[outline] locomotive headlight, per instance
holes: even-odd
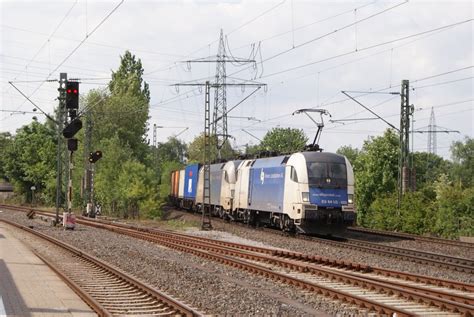
[[[353,194],[349,194],[348,197],[348,202],[349,204],[353,204],[353,200],[354,196]]]
[[[309,192],[302,192],[302,201],[305,202],[309,202]]]

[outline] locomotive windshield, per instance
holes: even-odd
[[[307,162],[308,177],[309,185],[320,187],[329,188],[340,188],[347,187],[347,173],[345,164],[340,163],[316,162]]]

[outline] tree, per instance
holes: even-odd
[[[126,218],[130,217],[135,218],[140,216],[140,210],[145,210],[145,214],[157,215],[159,207],[158,200],[158,181],[146,166],[134,159],[126,161],[122,165],[118,176],[118,180],[120,199],[124,212],[122,217]]]
[[[150,98],[149,86],[142,78],[144,72],[140,58],[138,61],[132,53],[128,49],[122,57],[121,55],[121,64],[117,72],[112,72],[112,79],[109,84],[109,89],[112,95],[117,95],[124,96],[128,95],[134,97],[138,97],[149,102]]]
[[[122,144],[118,136],[117,135],[112,138],[103,140],[101,142],[101,147],[103,154],[102,159],[96,163],[96,173],[94,179],[96,201],[104,207],[104,211],[108,212],[117,217],[120,213],[121,203],[121,185],[119,182],[119,177],[122,165],[133,157],[133,153],[130,147]]]
[[[33,122],[18,129],[16,134],[7,148],[3,159],[5,176],[14,184],[16,192],[29,196],[31,186],[35,186],[38,193],[38,198],[48,202],[52,202],[54,195],[54,181],[56,174],[56,138],[55,131],[50,128],[48,124],[43,124],[33,121]]]
[[[292,153],[303,150],[305,145],[308,140],[302,129],[284,128],[273,128],[272,130],[268,131],[261,142],[260,147],[265,150],[276,151],[280,153]]]
[[[441,157],[435,154],[426,152],[414,152],[413,157],[414,165],[416,173],[416,186],[418,190],[423,189],[431,185],[438,179],[441,174],[446,173],[450,170],[451,166],[450,162],[446,161]]]
[[[436,199],[434,203],[435,216],[432,220],[432,231],[446,238],[457,238],[460,234],[474,236],[474,231],[473,222],[474,216],[474,209],[473,205],[474,201],[474,189],[472,188],[463,189],[459,183],[451,184],[447,176],[443,174],[435,184]]]
[[[150,93],[148,84],[143,80],[142,76],[144,72],[140,58],[138,59],[127,50],[121,58],[119,69],[115,72],[112,72],[112,78],[108,86],[110,92],[94,90],[90,92],[85,99],[92,113],[93,129],[93,140],[102,140],[111,138],[117,135],[123,145],[128,144],[138,159],[145,159],[148,146],[145,141],[149,108]]]
[[[188,146],[188,160],[192,162],[197,162],[204,163],[204,136],[205,135],[201,134],[194,139]],[[221,159],[225,160],[229,160],[235,158],[236,154],[227,140],[223,146],[221,150]],[[218,156],[218,151],[216,147],[216,138],[211,136],[210,145],[211,149],[210,150],[211,161],[217,160]]]
[[[336,152],[336,153],[344,156],[352,163],[350,164],[355,164],[355,162],[356,162],[360,152],[359,149],[351,147],[352,146],[341,146]]]
[[[157,149],[156,150],[158,159],[158,163],[160,166],[169,161],[179,162],[183,163],[187,150],[187,145],[175,137],[172,136],[168,138],[167,142],[162,143],[158,143]]]
[[[356,173],[355,177],[356,181],[356,202],[358,210],[358,222],[364,224],[368,222],[371,215],[367,214],[369,207],[376,197],[394,192],[397,187],[399,144],[399,137],[392,129],[387,129],[383,135],[378,137],[373,137],[369,140],[364,142],[363,146],[354,165]]]
[[[464,142],[458,141],[453,143],[451,147],[452,156],[454,163],[452,174],[455,181],[459,181],[464,187],[474,186],[474,138],[465,137]]]
[[[4,132],[0,133],[0,152],[6,154],[13,141],[13,139],[10,133],[8,132]],[[7,178],[6,172],[5,170],[5,166],[7,158],[6,155],[0,155],[0,181]]]

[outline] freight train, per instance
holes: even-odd
[[[356,216],[354,201],[354,176],[352,166],[346,157],[337,154],[313,151],[315,152],[299,152],[292,154],[264,158],[236,160],[210,165],[210,210],[214,216],[255,225],[262,225],[276,227],[285,231],[320,232],[324,229],[350,225],[354,223]],[[171,192],[169,197],[172,204],[177,207],[197,212],[201,212],[204,204],[204,168],[198,164],[189,164],[184,169],[171,172]]]

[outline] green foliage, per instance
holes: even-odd
[[[144,71],[140,59],[138,59],[128,51],[122,56],[119,68],[116,72],[112,72],[112,79],[109,83],[109,92],[105,91],[93,90],[89,92],[84,101],[90,109],[93,125],[93,140],[98,140],[100,145],[101,140],[109,139],[117,135],[121,141],[123,145],[129,146],[138,159],[142,161],[146,157],[147,147],[144,137],[147,131],[147,125],[149,106],[149,88],[147,83],[143,81],[142,75]]]
[[[13,139],[10,133],[8,132],[3,132],[1,133],[0,134],[0,153],[2,153],[6,154],[13,141]],[[7,175],[6,174],[5,166],[7,158],[7,155],[0,155],[0,181],[3,179],[8,179]]]
[[[245,146],[245,150],[244,154],[252,156],[258,155],[257,154],[262,151],[260,147],[260,145],[250,145],[246,144]]]
[[[355,164],[360,153],[360,151],[356,148],[354,148],[350,146],[341,146],[336,152],[336,153],[344,156],[352,163],[350,164]]]
[[[414,152],[413,155],[413,159],[416,172],[416,187],[421,190],[428,186],[430,186],[439,178],[441,174],[446,173],[450,168],[450,162],[445,160],[436,154],[424,152]]]
[[[149,85],[143,80],[143,75],[144,71],[142,65],[141,60],[136,58],[128,49],[122,57],[121,55],[121,64],[117,72],[112,72],[112,79],[109,84],[109,89],[112,95],[117,96],[130,96],[136,98],[142,99],[148,103],[150,99]]]
[[[5,147],[5,155],[2,156],[3,173],[13,184],[17,193],[30,197],[30,190],[31,186],[36,186],[37,198],[46,202],[52,202],[54,195],[54,181],[56,174],[55,168],[56,164],[56,155],[55,132],[47,125],[33,121],[31,124],[24,126],[18,130],[14,138],[8,141],[4,140],[3,143]]]
[[[139,217],[139,210],[145,210],[145,216],[150,217],[148,216],[154,217],[159,214],[158,193],[157,180],[148,168],[141,163],[135,160],[129,160],[122,164],[118,178],[120,200],[124,211],[123,217],[126,218],[130,217],[134,218]]]
[[[366,211],[364,225],[372,228],[390,230],[395,230],[399,228],[399,218],[397,214],[397,197],[392,194],[385,194],[376,198]]]
[[[429,201],[427,201],[422,193],[416,192],[414,193],[406,193],[402,198],[400,209],[397,208],[397,194],[393,193],[376,198],[374,202],[370,206],[368,210],[366,222],[368,226],[379,229],[395,231],[400,231],[417,234],[421,234],[425,233],[430,220],[427,216],[430,214]]]
[[[122,164],[132,158],[133,154],[130,148],[122,144],[118,136],[113,137],[113,138],[102,140],[101,144],[101,148],[103,152],[103,158],[96,163],[95,186],[95,192],[96,200],[101,203],[104,208],[104,211],[110,211],[111,215],[116,216],[120,215],[120,195],[119,172],[121,170]]]
[[[463,189],[459,184],[450,184],[447,177],[444,174],[435,184],[436,199],[434,203],[434,208],[436,211],[434,220],[432,224],[432,231],[444,237],[450,238],[454,238],[461,234],[473,236],[474,234],[474,228],[472,225],[474,217],[474,188]]]
[[[187,151],[187,145],[175,137],[169,137],[166,143],[159,143],[156,150],[156,154],[158,159],[158,164],[161,168],[166,162],[183,162]]]
[[[262,141],[260,145],[260,149],[271,151],[276,151],[280,153],[291,153],[303,150],[305,145],[308,140],[302,129],[284,128],[274,128],[267,132]]]
[[[464,142],[459,141],[455,142],[451,147],[452,156],[454,164],[452,171],[452,177],[456,182],[460,182],[462,186],[467,187],[474,186],[474,139],[472,138],[466,137]]]
[[[365,142],[363,147],[353,165],[356,172],[355,178],[356,180],[356,202],[358,210],[358,222],[365,225],[369,220],[366,214],[372,202],[377,198],[394,192],[397,184],[399,141],[398,136],[392,130],[387,129],[383,136],[373,137],[369,140]]]
[[[151,214],[158,212],[157,176],[156,171],[153,167],[152,153],[145,141],[145,135],[147,131],[147,125],[150,95],[148,84],[142,78],[144,72],[141,61],[128,51],[121,57],[120,65],[117,71],[112,73],[112,79],[109,83],[109,91],[92,90],[85,98],[84,102],[90,110],[89,115],[92,121],[92,150],[102,150],[103,158],[96,163],[95,182],[95,198],[103,207],[104,212],[115,216],[134,217]],[[77,172],[81,173],[83,169],[79,168]]]
[[[168,161],[163,164],[162,169],[160,180],[159,191],[160,204],[164,204],[167,202],[167,198],[168,196],[171,192],[171,172],[177,170],[182,169],[184,165],[182,163],[174,161]]]
[[[204,163],[204,136],[205,135],[201,134],[194,139],[189,145],[187,154],[189,162],[195,162]],[[227,140],[221,150],[221,157],[223,160],[227,160],[235,158],[236,152],[232,148],[229,142]],[[211,152],[210,150],[211,161],[215,161],[218,157],[218,152],[216,148],[216,138],[211,136]]]

